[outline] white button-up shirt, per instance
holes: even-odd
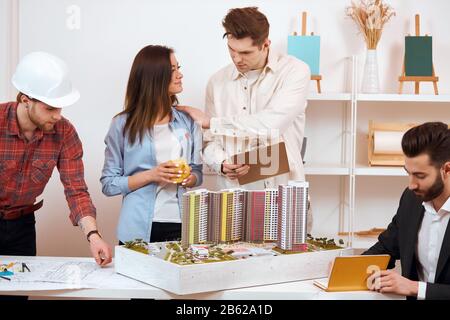
[[[206,98],[206,113],[211,117],[210,128],[204,135],[205,144],[203,156],[203,162],[219,174],[221,163],[235,154],[247,151],[258,145],[266,145],[284,141],[290,166],[290,173],[245,186],[248,189],[273,187],[285,183],[289,180],[304,180],[304,171],[301,150],[303,140],[308,88],[310,80],[310,71],[308,65],[294,57],[276,53],[271,50],[268,57],[268,62],[255,81],[238,71],[233,64],[228,65],[212,76],[207,85]],[[218,180],[219,188],[231,188],[240,186],[236,180],[230,180],[221,175]]]
[[[433,202],[424,202],[423,204],[425,211],[421,226],[418,233],[417,254],[419,265],[418,271],[419,278],[418,299],[425,299],[426,291],[426,282],[434,283],[435,279],[437,266],[440,253],[444,236],[446,231],[450,216],[450,197],[437,213],[432,203]]]

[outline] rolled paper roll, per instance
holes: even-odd
[[[374,131],[374,154],[403,154],[401,146],[401,141],[403,136],[405,132],[395,131]]]

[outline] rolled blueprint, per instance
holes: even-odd
[[[401,141],[403,136],[405,132],[395,131],[374,131],[374,154],[402,154]]]

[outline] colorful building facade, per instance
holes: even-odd
[[[307,232],[306,230],[307,224],[308,200],[309,186],[308,182],[297,182],[291,181],[286,185],[280,185],[278,189],[278,238],[277,245],[281,250],[296,251],[306,251],[306,238]]]
[[[205,189],[194,190],[183,195],[182,208],[183,215],[182,234],[182,245],[186,246],[208,242],[214,243],[239,241],[256,242],[277,242],[277,246],[283,250],[304,251],[306,244],[306,234],[308,203],[308,194],[309,186],[307,182],[297,182],[291,181],[286,185],[281,185],[276,189],[255,190],[232,189],[210,192]]]

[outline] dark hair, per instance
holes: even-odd
[[[244,8],[238,8],[230,9],[228,13],[223,20],[222,24],[226,31],[223,37],[230,35],[237,39],[241,39],[249,37],[253,40],[253,45],[261,46],[268,37],[270,25],[265,15],[259,11],[257,7],[248,7]]]
[[[410,158],[423,154],[429,154],[431,164],[437,168],[440,168],[445,162],[450,161],[450,130],[447,124],[440,122],[428,122],[410,129],[404,134],[402,141],[402,148],[405,155]]]
[[[117,115],[127,114],[127,118],[124,129],[124,134],[129,133],[129,141],[132,145],[138,137],[141,142],[145,133],[153,128],[156,121],[170,114],[172,105],[177,102],[176,95],[170,96],[168,90],[172,75],[172,68],[170,60],[170,56],[174,51],[168,47],[156,45],[148,45],[139,51],[135,58],[130,73],[126,93],[124,110]]]
[[[22,96],[26,96],[27,97],[32,101],[37,101],[35,102],[39,101],[39,100],[32,98],[31,98],[27,95],[21,92],[19,92],[16,97],[16,101],[19,103],[21,103],[21,100]]]

